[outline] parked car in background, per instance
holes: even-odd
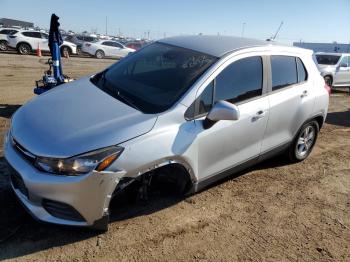
[[[321,74],[324,78],[326,83],[331,87],[350,87],[350,53],[316,53],[316,57],[319,68]]]
[[[134,42],[128,42],[124,45],[127,47],[135,50],[138,50],[147,44],[146,42],[136,41],[132,41]]]
[[[16,49],[19,54],[25,55],[29,54],[35,50],[39,47],[42,51],[46,52],[50,52],[48,45],[48,40],[49,34],[38,31],[26,30],[22,30],[8,36],[8,46]],[[70,54],[77,54],[77,48],[75,44],[65,41],[64,41],[60,47],[62,54],[66,52]]]
[[[129,48],[120,43],[116,41],[110,40],[100,40],[100,41],[88,43],[84,43],[82,47],[82,52],[89,54],[96,57],[100,59],[106,57],[113,57],[122,58],[135,51],[135,49]]]
[[[99,40],[95,37],[86,35],[67,35],[64,40],[75,44],[77,45],[77,53],[80,54],[82,49],[83,44],[87,42],[89,42],[89,43],[98,41]]]
[[[0,51],[6,51],[8,47],[8,35],[11,35],[16,33],[20,30],[12,28],[0,28]]]
[[[181,36],[160,40],[145,47],[99,73],[57,87],[44,95],[36,97],[20,108],[13,115],[10,129],[5,138],[4,155],[12,169],[10,177],[13,189],[20,200],[34,217],[43,221],[65,225],[88,226],[103,230],[107,229],[111,199],[131,188],[144,199],[146,193],[153,189],[180,194],[197,192],[214,182],[275,155],[285,153],[292,162],[302,161],[308,157],[315,145],[319,130],[323,125],[328,111],[329,93],[313,59],[313,51],[299,48],[272,45],[268,42],[242,38],[218,36]]]

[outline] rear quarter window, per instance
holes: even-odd
[[[273,91],[298,83],[297,70],[296,62],[296,58],[292,56],[271,56],[272,86],[272,91]]]

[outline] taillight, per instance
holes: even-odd
[[[330,96],[331,94],[331,87],[326,84],[325,83],[324,87],[327,91]]]

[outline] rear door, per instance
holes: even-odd
[[[262,146],[262,154],[285,145],[292,141],[296,133],[304,122],[311,116],[315,99],[314,96],[312,86],[312,81],[308,79],[308,74],[303,62],[300,58],[292,56],[280,55],[270,56],[271,70],[270,93],[268,96],[270,107],[270,111],[269,118]]]

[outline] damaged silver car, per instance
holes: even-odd
[[[302,161],[310,154],[327,114],[329,95],[312,57],[312,51],[296,48],[272,45],[268,42],[241,38],[217,36],[181,36],[160,40],[141,49],[95,75],[62,85],[28,102],[13,115],[11,127],[5,138],[5,156],[11,169],[11,184],[17,196],[29,212],[36,218],[42,221],[64,225],[85,226],[107,230],[111,199],[130,186],[138,184],[140,194],[152,186],[152,181],[164,182],[169,190],[174,189],[174,193],[183,194],[197,192],[215,181],[276,154],[286,152],[292,161]]]

